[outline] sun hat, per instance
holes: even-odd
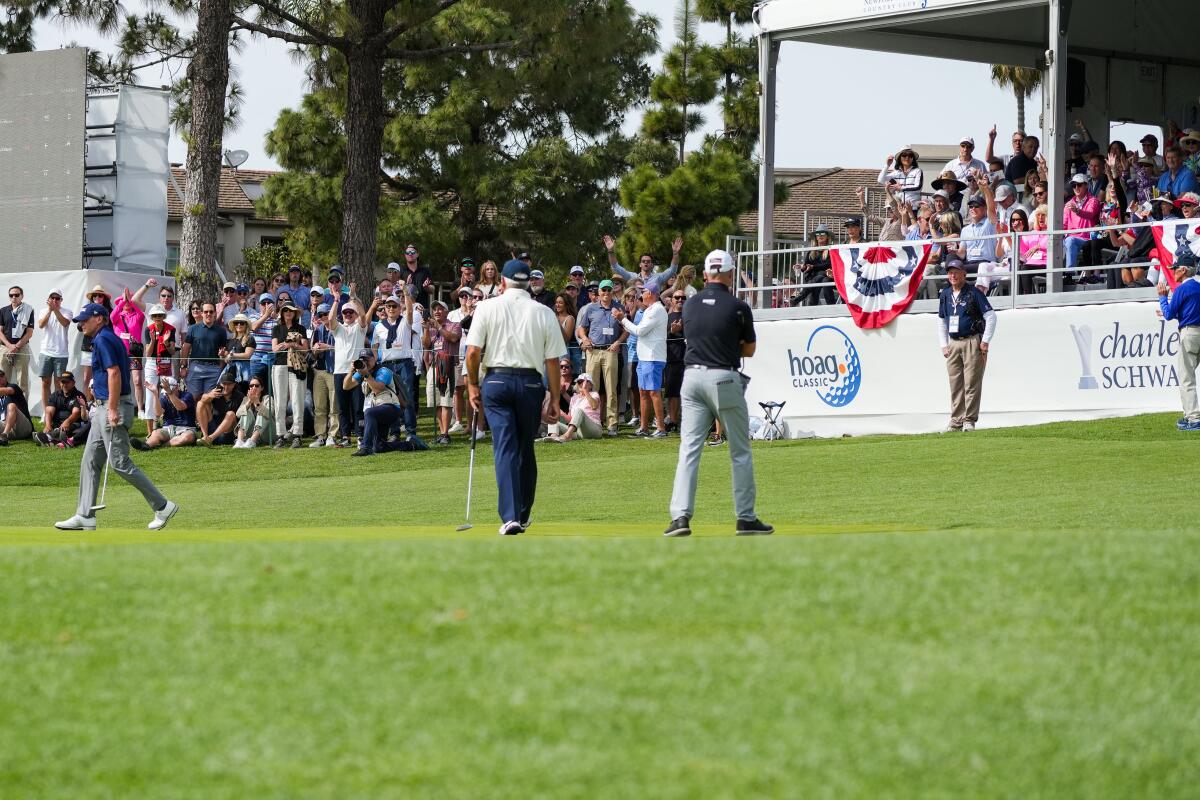
[[[154,304],[149,310],[148,314],[150,317],[161,316],[165,317],[167,313],[164,307],[159,304]]]
[[[949,191],[948,187],[952,184],[957,192],[966,188],[966,184],[958,179],[956,174],[952,171],[948,170],[942,172],[936,180],[932,181],[931,186],[936,190],[945,188]]]
[[[85,296],[89,301],[96,295],[101,295],[110,299],[112,295],[99,284],[94,285]]]
[[[239,313],[230,319],[229,326],[231,326],[236,323],[243,323],[248,325],[250,323],[250,319],[243,313]]]

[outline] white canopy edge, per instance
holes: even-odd
[[[766,0],[757,5],[754,12],[754,20],[759,35],[769,34],[776,38],[786,38],[820,34],[841,28],[876,27],[883,24],[916,22],[920,20],[961,16],[999,9],[1047,5],[1047,0]]]

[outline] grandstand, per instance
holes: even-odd
[[[1166,1],[1072,3],[1061,0],[936,0],[886,3],[768,0],[755,9],[763,93],[760,189],[754,243],[730,241],[745,275],[742,290],[755,306],[761,324],[759,353],[750,366],[752,401],[786,402],[783,415],[792,431],[829,435],[937,430],[944,421],[945,387],[935,333],[936,300],[920,299],[883,331],[858,330],[844,305],[791,306],[789,299],[800,285],[794,267],[812,247],[804,239],[819,224],[827,224],[837,241],[844,231],[819,184],[832,182],[828,174],[790,182],[794,197],[777,210],[773,201],[778,58],[806,57],[798,42],[1029,67],[1042,71],[1043,100],[1040,150],[1046,162],[1048,265],[1038,267],[1022,262],[993,288],[993,304],[1001,311],[994,355],[989,356],[983,424],[1001,425],[1122,415],[1177,408],[1178,376],[1174,374],[1174,325],[1157,318],[1153,282],[1161,275],[1153,256],[1134,257],[1105,241],[1111,231],[1135,233],[1153,222],[1123,219],[1129,203],[1122,203],[1112,223],[1064,227],[1063,201],[1068,195],[1069,119],[1082,119],[1104,155],[1110,122],[1120,120],[1187,129],[1200,124],[1195,86],[1200,85],[1200,63],[1184,45],[1184,26],[1171,24],[1178,7]],[[809,353],[824,347],[848,370],[833,380],[856,376],[856,386],[835,406],[792,373],[792,357]],[[1095,239],[1095,262],[1066,259],[1067,239]],[[1105,346],[1125,335],[1165,343],[1151,352]],[[926,196],[942,161],[923,159]],[[1020,253],[1020,238],[1002,226],[992,240],[1009,238],[1008,251]],[[875,200],[868,199],[868,212],[877,214],[886,194],[872,182]],[[1033,207],[1032,193],[1018,183],[1015,198]],[[1122,266],[1146,277],[1126,284],[1120,276]],[[939,286],[939,270],[930,269],[924,281]],[[879,236],[868,224],[867,239]],[[1110,25],[1118,16],[1130,24]]]

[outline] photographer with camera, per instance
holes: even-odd
[[[236,414],[245,397],[237,388],[236,377],[231,369],[222,373],[216,386],[197,401],[196,416],[198,426],[202,434],[196,443],[207,446],[233,444],[235,427],[237,422]],[[261,382],[262,376],[254,376]]]
[[[363,347],[352,364],[353,371],[343,377],[342,388],[349,393],[361,386],[364,399],[364,428],[359,448],[352,456],[370,456],[388,449],[386,439],[387,431],[399,420],[402,410],[402,401],[393,388],[394,375],[391,370],[378,364],[374,351]]]

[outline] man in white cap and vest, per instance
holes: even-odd
[[[503,289],[498,297],[478,305],[467,339],[467,380],[469,401],[474,411],[484,413],[492,432],[501,535],[518,535],[529,527],[538,474],[533,445],[542,419],[544,394],[543,373],[547,375],[550,395],[545,422],[554,422],[559,406],[560,386],[558,362],[567,352],[557,318],[552,310],[533,300],[528,291],[532,270],[523,260],[509,260],[502,269]]]
[[[683,309],[684,336],[686,340],[685,369],[681,391],[682,423],[680,448],[670,507],[671,523],[664,535],[668,537],[690,536],[700,457],[714,419],[719,420],[728,442],[731,461],[737,535],[765,535],[773,532],[773,527],[759,520],[755,511],[756,490],[749,432],[748,413],[744,393],[749,380],[740,371],[741,359],[755,355],[756,338],[750,306],[732,294],[735,269],[732,257],[726,251],[714,250],[704,259],[705,287],[686,302]]]

